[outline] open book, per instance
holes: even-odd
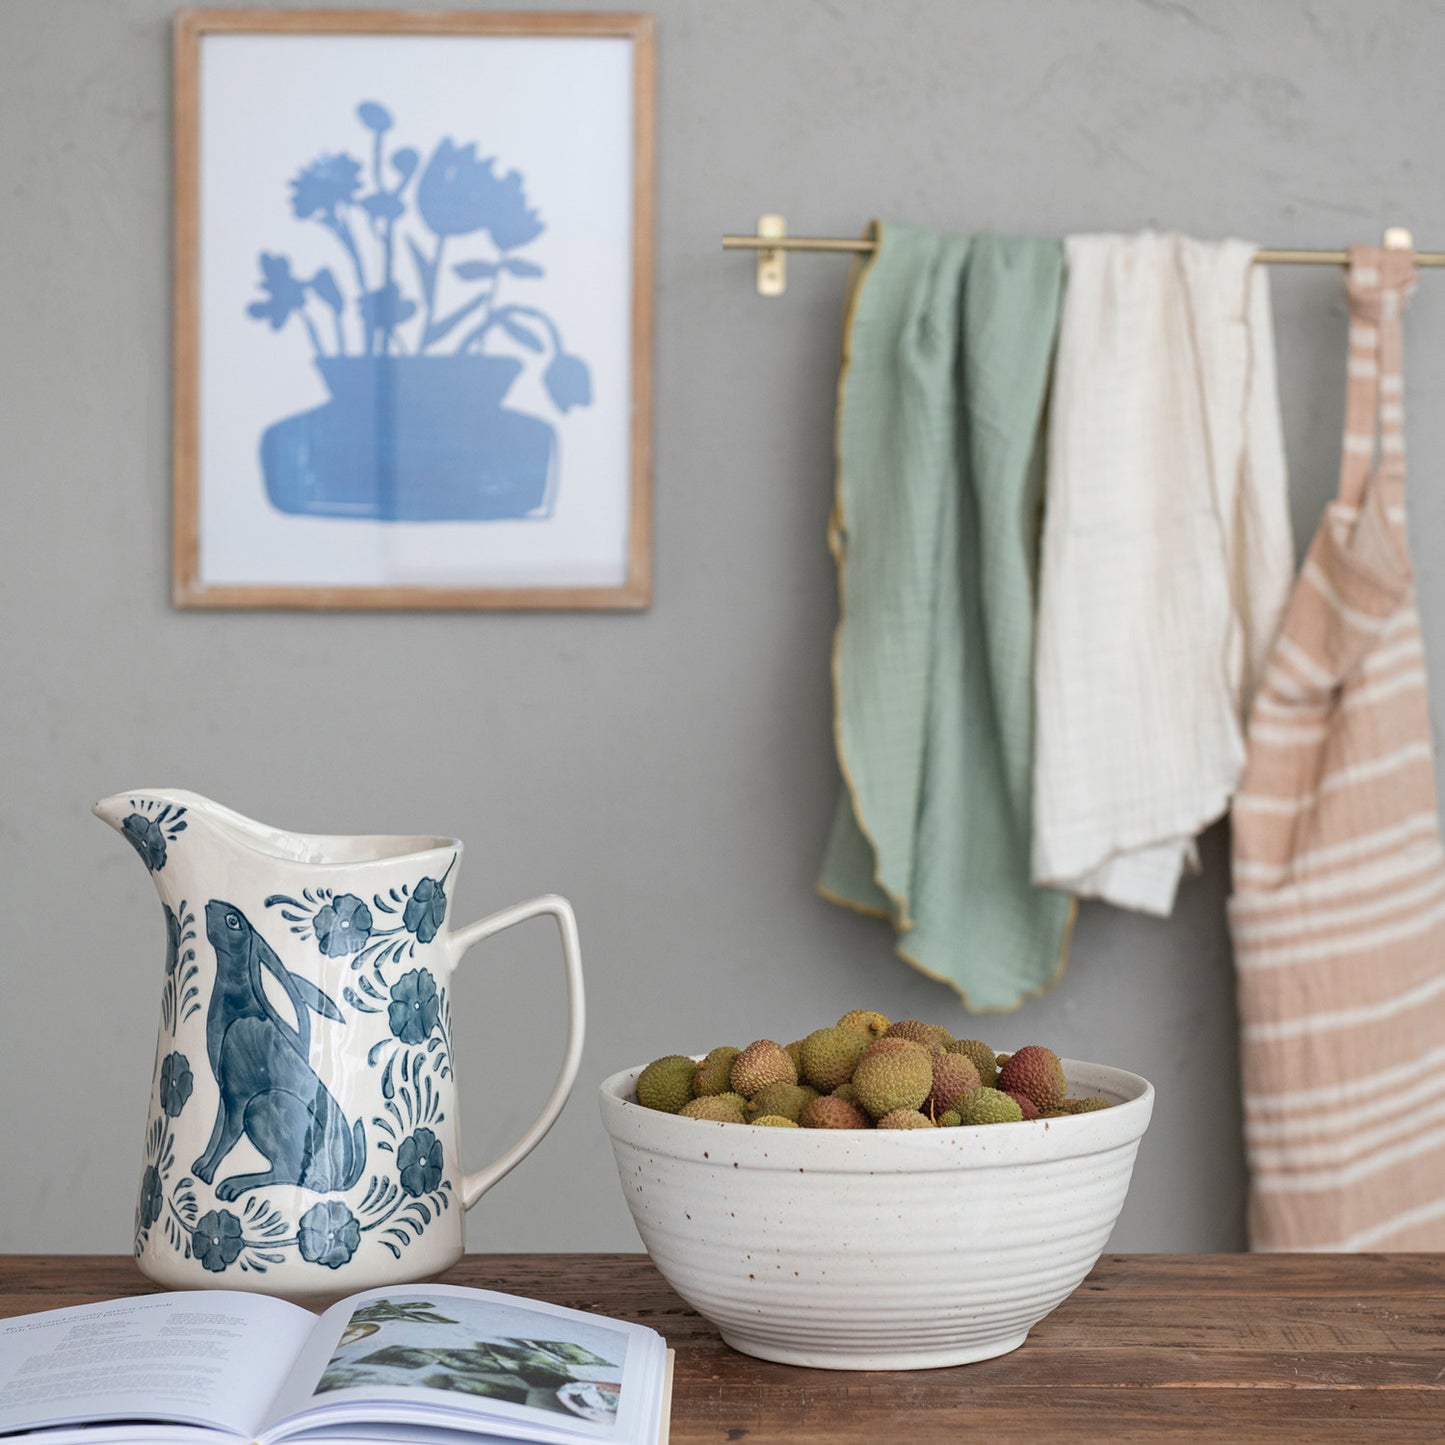
[[[665,1445],[671,1357],[660,1334],[639,1325],[492,1292],[444,1285],[373,1289],[347,1298],[320,1315],[266,1296],[224,1291],[166,1293],[0,1320],[0,1438],[42,1430],[44,1445],[109,1445],[113,1442],[237,1445],[241,1442],[392,1442],[455,1445],[473,1438],[547,1445]]]

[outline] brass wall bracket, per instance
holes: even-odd
[[[777,297],[785,292],[787,283],[786,268],[786,251],[780,248],[765,248],[759,250],[756,265],[756,282],[758,294],[765,297]],[[784,216],[777,214],[763,214],[758,221],[757,234],[759,238],[768,239],[782,238],[787,236],[787,222]]]

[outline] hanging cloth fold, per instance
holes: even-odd
[[[1405,524],[1400,310],[1415,284],[1412,252],[1361,247],[1351,250],[1347,286],[1350,314],[1345,432],[1338,500],[1329,506],[1303,566],[1249,722],[1247,772],[1234,804],[1231,921],[1237,963],[1246,1146],[1251,1178],[1249,1225],[1252,1248],[1271,1250],[1445,1250],[1445,858],[1440,839],[1424,659]]]
[[[1168,915],[1184,867],[1197,868],[1196,836],[1225,812],[1244,762],[1243,723],[1250,692],[1288,596],[1293,562],[1267,278],[1250,245],[1145,233],[1137,236],[1078,236],[1067,240],[1067,286],[1052,400],[1037,649],[1033,880],[1149,913]]]
[[[1002,1011],[1049,987],[1062,970],[1073,900],[1030,884],[1033,604],[1042,453],[1041,424],[1063,279],[1060,243],[982,235],[969,239],[890,224],[853,286],[839,391],[837,494],[829,535],[839,574],[841,613],[834,648],[835,736],[845,782],[819,880],[824,897],[893,920],[900,956],[955,988],[970,1008]]]

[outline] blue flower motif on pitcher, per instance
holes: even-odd
[[[210,1272],[219,1273],[238,1258],[244,1246],[241,1220],[230,1210],[209,1211],[199,1219],[191,1238],[192,1255]]]
[[[403,914],[403,924],[422,944],[431,943],[445,920],[447,900],[443,884],[438,880],[427,877],[418,882],[405,907]]]
[[[430,1128],[421,1127],[401,1142],[397,1150],[398,1176],[403,1190],[412,1197],[420,1197],[436,1189],[440,1183],[444,1169],[443,1148],[441,1142]]]
[[[162,1110],[170,1118],[178,1117],[193,1090],[193,1076],[187,1057],[179,1052],[172,1052],[162,1062],[160,1073],[159,1093]]]
[[[440,1008],[436,984],[429,970],[420,967],[405,974],[390,989],[391,1002],[388,1009],[388,1017],[392,1033],[405,1044],[415,1045],[424,1042],[436,1025]]]
[[[161,1213],[163,1200],[163,1189],[160,1173],[154,1164],[147,1164],[143,1174],[138,1206],[138,1228],[148,1229],[155,1224]]]
[[[186,828],[186,807],[168,803],[160,804],[151,799],[130,800],[133,811],[121,823],[121,833],[131,844],[151,872],[159,872],[165,867],[168,847]]]
[[[132,813],[123,822],[124,834],[151,871],[159,871],[165,865],[167,846],[165,837],[156,821],[140,813]]]
[[[360,1243],[360,1225],[353,1213],[344,1203],[336,1200],[327,1200],[313,1206],[301,1216],[298,1237],[299,1250],[305,1260],[337,1270],[350,1260]]]
[[[312,924],[321,952],[330,957],[348,956],[361,950],[369,939],[373,925],[373,918],[370,910],[360,898],[352,894],[343,894],[319,909]]]

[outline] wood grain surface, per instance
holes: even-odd
[[[770,1364],[735,1352],[667,1286],[644,1255],[471,1255],[444,1277],[446,1282],[495,1289],[637,1321],[659,1330],[677,1352],[671,1441],[676,1445],[698,1442],[825,1442],[946,1439],[1122,1441],[1169,1437],[1270,1440],[1374,1439],[1445,1441],[1445,1254],[1104,1256],[1086,1282],[1010,1356],[953,1369],[888,1373],[820,1371]],[[87,1256],[0,1256],[0,1316],[149,1292],[150,1287],[129,1259]]]

